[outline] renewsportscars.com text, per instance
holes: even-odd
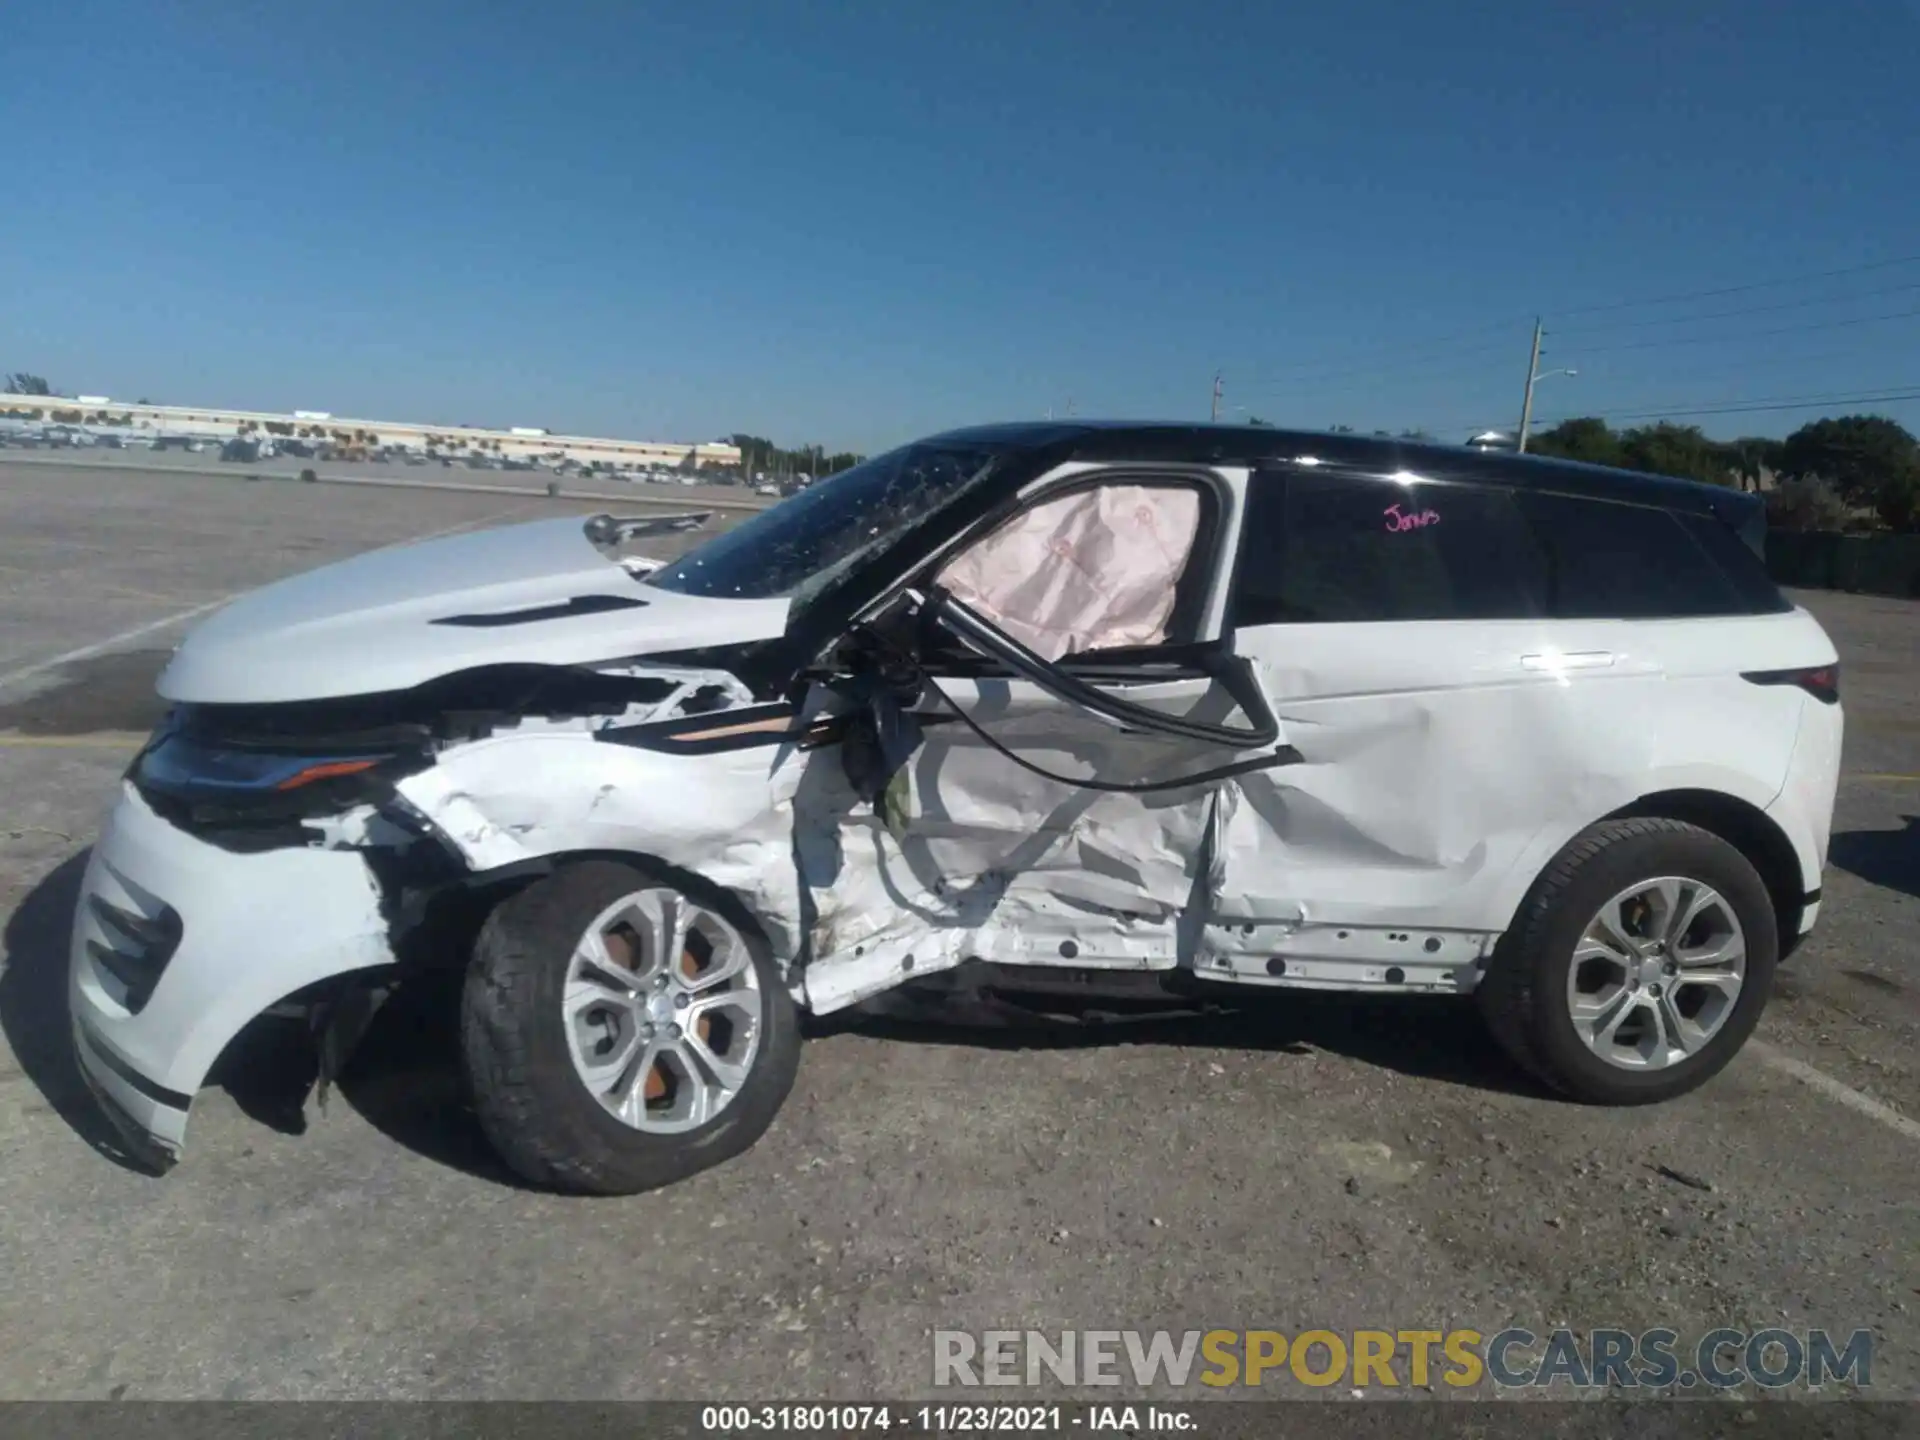
[[[1269,1385],[1469,1388],[1489,1382],[1500,1388],[1588,1387],[1673,1389],[1847,1385],[1871,1386],[1872,1332],[1714,1329],[1685,1345],[1675,1329],[1553,1330],[1544,1334],[1513,1326],[1488,1334],[1472,1329],[1248,1331],[934,1331],[932,1380],[936,1386],[1102,1385],[1244,1387]]]

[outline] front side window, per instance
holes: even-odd
[[[1005,451],[989,445],[915,445],[889,452],[815,484],[728,531],[722,532],[648,577],[649,585],[690,595],[758,599],[788,597],[802,604],[867,558],[876,554],[991,473]]]
[[[1466,485],[1411,482],[1307,472],[1256,475],[1250,484],[1233,608],[1234,625],[1534,618],[1544,613],[1545,561],[1504,489]]]
[[[1169,641],[1179,595],[1200,533],[1203,495],[1190,485],[1108,484],[1074,491],[1036,504],[966,549],[940,570],[937,583],[1049,662],[1073,654],[1159,645]]]

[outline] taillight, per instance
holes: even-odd
[[[1840,696],[1839,686],[1840,670],[1838,662],[1821,666],[1750,672],[1743,672],[1743,678],[1753,683],[1765,685],[1794,685],[1826,704],[1838,703]]]

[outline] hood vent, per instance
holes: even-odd
[[[644,607],[649,603],[639,598],[604,594],[589,594],[571,598],[567,601],[508,611],[466,614],[437,618],[430,623],[438,625],[482,628],[518,625]]]

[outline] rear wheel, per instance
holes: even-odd
[[[1698,1087],[1725,1066],[1753,1032],[1770,992],[1779,943],[1771,898],[1755,869],[1738,850],[1708,831],[1676,821],[1652,818],[1602,822],[1573,841],[1537,881],[1475,994],[1493,1035],[1515,1060],[1553,1087],[1590,1104],[1638,1104],[1670,1099]]]
[[[477,1112],[491,1144],[516,1172],[537,1184],[592,1193],[633,1193],[669,1184],[739,1154],[764,1133],[792,1086],[797,1067],[800,1031],[791,998],[757,927],[722,895],[700,893],[622,862],[588,861],[565,868],[508,898],[492,914],[477,940],[463,995],[462,1051]]]

